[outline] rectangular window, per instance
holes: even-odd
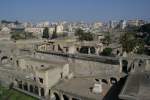
[[[34,77],[34,81],[36,81],[36,77]]]
[[[43,78],[39,78],[40,83],[43,83]]]

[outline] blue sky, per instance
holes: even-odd
[[[11,20],[31,21],[33,22],[49,20],[47,21],[58,21],[62,20],[73,21],[82,21],[80,20],[87,21],[104,21],[120,19],[131,19],[138,18],[149,19],[150,17],[150,0],[0,0],[0,20],[4,19]]]

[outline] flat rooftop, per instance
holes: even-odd
[[[103,92],[98,94],[92,93],[91,89],[94,85],[95,83],[94,78],[73,78],[73,79],[65,81],[63,81],[59,83],[54,87],[52,88],[55,90],[60,91],[64,93],[68,94],[74,97],[78,97],[77,98],[79,97],[86,100],[102,100],[103,98],[107,93],[110,88],[110,86],[105,84],[102,85],[103,89]]]
[[[42,65],[44,66],[42,66],[38,67],[37,70],[42,71],[46,71],[52,69],[58,68],[59,67],[63,67],[66,63],[67,65],[66,61],[54,60],[46,60],[40,59],[29,57],[22,57],[22,59],[24,59],[28,62],[30,62],[35,63],[33,62],[38,63]],[[46,65],[45,67],[44,65],[45,63]],[[36,65],[36,67],[37,67],[37,66]]]
[[[121,100],[122,99],[129,100],[150,100],[149,97],[150,99],[150,72],[140,72],[142,73],[138,73],[132,74],[128,77],[127,82],[126,82],[124,87],[120,95]]]

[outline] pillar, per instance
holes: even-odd
[[[53,91],[52,90],[50,93],[50,100],[55,97],[54,96]]]
[[[38,86],[39,96],[41,96],[41,88],[39,87]]]
[[[31,84],[27,83],[27,88],[30,93],[30,85]]]
[[[46,99],[47,100],[49,100],[50,99],[49,90],[48,88],[45,88],[44,91]]]
[[[108,83],[111,87],[112,86],[111,81],[109,78]]]
[[[120,58],[119,61],[120,67],[120,71],[119,71],[121,74],[122,70],[122,66],[123,68],[122,62],[122,58]]]
[[[91,51],[89,47],[88,50],[88,54],[91,54]]]
[[[60,93],[60,100],[64,100],[63,95],[64,94]]]
[[[72,97],[70,96],[68,96],[69,100],[72,100]]]
[[[99,55],[100,51],[99,53],[100,49],[101,48],[96,48],[96,55]]]

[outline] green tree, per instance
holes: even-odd
[[[150,23],[148,24],[144,24],[146,25],[141,26],[139,31],[143,32],[147,32],[150,33]]]
[[[140,54],[144,52],[144,40],[141,38],[137,38],[135,34],[137,32],[129,32],[131,33],[126,33],[121,36],[120,38],[120,42],[122,46],[124,52],[125,51],[128,53],[132,51],[136,53],[139,53]]]
[[[10,33],[11,35],[11,39],[15,40],[26,39],[26,33],[23,31],[14,31]]]
[[[83,30],[79,28],[79,30],[78,28],[75,32],[75,36],[80,36],[84,34],[84,31]]]
[[[49,37],[49,31],[48,27],[45,27],[43,31],[43,35],[42,38],[44,38],[48,39]]]
[[[88,41],[92,41],[94,39],[92,33],[88,32],[85,32],[81,29],[77,29],[75,33],[75,36],[78,36],[78,39],[81,41],[85,41],[83,40]]]
[[[144,53],[144,40],[142,39],[136,39],[136,53],[140,54]]]
[[[101,54],[99,55],[108,56],[112,55],[112,48],[105,48]]]
[[[138,31],[140,27],[138,26],[132,25],[128,25],[125,29],[125,31],[129,32],[130,30],[130,32],[133,31]]]
[[[57,26],[55,26],[55,30],[53,32],[51,39],[54,39],[58,37],[57,32]]]
[[[34,34],[33,33],[29,33],[24,31],[14,31],[10,33],[11,35],[11,39],[15,40],[26,39],[32,39],[36,37],[32,35]]]
[[[105,34],[104,39],[104,40],[108,46],[111,42],[110,32],[109,34],[109,32]]]
[[[133,34],[134,33],[127,33],[123,34],[120,38],[120,42],[122,46],[124,52],[125,51],[128,53],[132,51],[136,45],[136,40]]]

